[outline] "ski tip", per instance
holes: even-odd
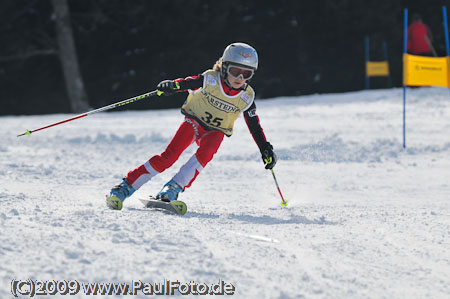
[[[106,196],[106,203],[107,207],[113,210],[121,210],[123,206],[122,201],[116,196]]]
[[[180,215],[184,215],[187,211],[187,207],[185,203],[181,201],[177,201],[171,201],[170,204],[174,209],[177,214]]]

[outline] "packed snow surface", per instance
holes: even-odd
[[[274,170],[284,197],[289,201],[288,207],[283,209],[271,172],[265,169],[258,150],[242,118],[236,121],[234,136],[225,139],[216,156],[180,198],[188,204],[188,213],[183,217],[143,208],[138,199],[156,194],[196,150],[193,144],[174,166],[145,185],[126,201],[122,211],[108,210],[105,205],[105,196],[128,172],[164,150],[184,118],[178,110],[134,111],[102,113],[18,138],[18,134],[68,118],[74,115],[13,116],[0,117],[0,298],[12,298],[11,285],[12,280],[43,280],[116,283],[137,281],[161,283],[166,280],[211,285],[221,280],[235,287],[234,298],[449,298],[450,290],[450,95],[448,89],[434,88],[408,89],[406,150],[402,146],[402,89],[394,89],[257,100],[258,113],[267,138],[273,145],[279,160]],[[146,298],[139,291],[136,296],[127,295],[122,297]],[[73,298],[85,296],[82,290],[75,296],[63,296]]]

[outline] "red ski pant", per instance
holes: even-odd
[[[184,150],[195,141],[199,147],[193,157],[181,168],[180,172],[186,172],[186,174],[178,173],[175,178],[182,177],[181,181],[186,181],[180,185],[183,187],[189,187],[199,173],[213,157],[217,151],[224,137],[223,133],[219,131],[206,130],[192,118],[186,117],[169,144],[162,154],[153,156],[148,162],[129,172],[126,178],[129,183],[133,185],[136,189],[155,175],[164,171],[175,163]],[[192,163],[192,159],[197,160]],[[195,167],[192,173],[192,167]],[[199,164],[196,168],[195,164]]]

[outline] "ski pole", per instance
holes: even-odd
[[[136,102],[142,99],[156,95],[159,95],[157,90],[156,90],[131,98],[112,104],[81,114],[75,116],[59,122],[43,127],[36,129],[31,131],[27,129],[26,132],[16,136],[18,137],[26,135],[30,136],[31,134],[32,133],[52,127],[78,119],[85,117],[89,115],[101,112],[112,109],[132,103]]]
[[[281,202],[281,206],[286,207],[287,207],[288,201],[285,200],[282,194],[279,186],[273,169],[271,169],[272,174],[278,191],[280,195],[282,201]]]
[[[437,57],[437,53],[434,47],[431,42],[431,40],[427,37],[429,36],[425,36],[425,40],[431,51],[434,57]]]

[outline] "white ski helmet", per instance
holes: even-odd
[[[237,42],[238,43],[233,43],[226,47],[223,53],[222,58],[222,69],[223,75],[225,75],[230,64],[234,65],[252,69],[254,73],[258,67],[258,56],[256,50],[248,44]]]

